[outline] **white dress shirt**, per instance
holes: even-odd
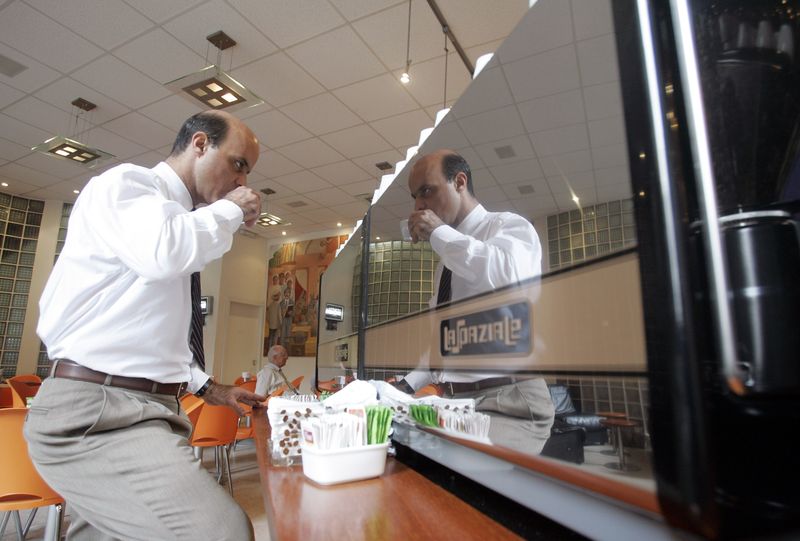
[[[223,199],[192,212],[191,196],[183,182],[168,164],[162,162],[150,169],[129,164],[119,165],[90,180],[79,196],[71,213],[65,245],[49,278],[40,301],[40,317],[37,332],[47,347],[50,358],[67,358],[93,369],[115,375],[146,378],[164,383],[189,382],[188,391],[195,392],[209,379],[193,360],[187,343],[191,314],[190,275],[229,250],[235,233],[243,219],[243,213],[235,203]]]
[[[451,302],[483,293],[536,276],[541,274],[542,249],[538,235],[530,222],[521,216],[508,212],[488,212],[480,203],[468,214],[456,228],[446,225],[439,226],[431,233],[430,242],[433,250],[441,257],[434,278],[434,293],[429,302],[430,307],[436,307],[439,284],[443,266],[447,266],[452,271],[451,288]],[[495,373],[432,371],[424,369],[428,359],[422,359],[419,368],[406,375],[404,380],[416,390],[432,382],[470,382],[499,375]]]
[[[263,396],[267,396],[277,390],[280,386],[284,384],[284,379],[279,375],[280,367],[271,363],[267,363],[258,373],[256,387],[254,392]]]

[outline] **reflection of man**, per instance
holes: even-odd
[[[202,471],[187,442],[192,426],[180,409],[177,397],[184,388],[212,404],[225,404],[242,412],[236,401],[256,406],[263,398],[242,388],[214,383],[203,370],[203,359],[192,329],[190,275],[227,253],[242,222],[253,225],[260,211],[260,195],[246,186],[247,177],[259,157],[260,147],[252,131],[233,115],[217,111],[197,113],[182,125],[168,158],[151,169],[122,163],[89,181],[79,197],[71,214],[65,246],[50,276],[40,302],[41,316],[37,330],[54,362],[51,376],[42,383],[24,427],[31,457],[45,481],[70,502],[73,518],[68,535],[70,539],[184,539],[201,535],[216,539],[253,539],[252,528],[244,512],[214,478]]]
[[[298,390],[293,387],[285,375],[282,370],[288,359],[288,352],[282,345],[275,345],[269,349],[267,356],[269,363],[258,372],[255,393],[262,395],[270,395],[284,385],[294,394],[299,394]]]
[[[278,340],[282,323],[282,316],[280,302],[280,294],[279,290],[272,291],[270,302],[267,307],[268,315],[269,339],[269,346],[270,348],[278,343]]]
[[[539,275],[541,271],[541,247],[538,236],[529,220],[508,212],[487,212],[475,197],[469,165],[461,156],[450,150],[438,150],[419,159],[412,168],[409,178],[409,189],[415,201],[415,209],[409,217],[409,229],[414,241],[429,240],[440,261],[435,277],[436,288],[430,306],[442,304],[489,291]],[[476,408],[492,416],[490,438],[498,443],[529,453],[538,453],[549,436],[554,417],[554,409],[545,381],[539,378],[518,380],[492,373],[433,371],[419,369],[409,373],[397,385],[407,392],[413,392],[430,383],[441,384],[440,389],[449,396],[476,399]]]

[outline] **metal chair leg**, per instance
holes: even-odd
[[[224,467],[226,471],[228,487],[229,489],[229,493],[233,496],[232,484],[230,464],[230,460],[228,452],[229,449],[228,446],[223,446],[222,450],[224,463]]]
[[[46,541],[60,541],[62,532],[64,508],[64,504],[57,504],[50,507],[49,511],[43,539]]]
[[[0,520],[0,536],[1,538],[5,530],[6,525],[10,516],[11,516],[11,511],[7,511],[9,512],[3,512],[2,515],[2,520]]]

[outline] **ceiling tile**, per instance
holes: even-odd
[[[0,138],[0,159],[10,161],[16,160],[32,152],[30,148],[16,143],[6,139]]]
[[[630,182],[621,182],[615,184],[601,185],[598,183],[599,188],[598,191],[599,199],[602,201],[607,201],[631,198],[632,195]]]
[[[573,15],[576,40],[582,40],[606,34],[610,34],[614,31],[613,24],[613,17],[611,7],[609,0],[572,0],[572,11]]]
[[[354,202],[353,196],[338,188],[332,187],[333,188],[321,189],[305,194],[311,199],[319,203],[328,207],[338,205],[350,203]]]
[[[271,178],[276,182],[283,186],[288,187],[295,192],[309,196],[309,192],[331,188],[330,184],[313,173],[307,170],[303,170],[290,174]]]
[[[486,165],[476,150],[470,146],[457,148],[458,153],[465,159],[472,169],[477,169],[486,167]],[[492,153],[495,159],[497,159],[496,154]],[[527,143],[527,147],[529,147],[531,143]],[[435,149],[435,147],[431,147],[431,151]]]
[[[625,143],[626,140],[625,135],[624,121],[623,116],[620,115],[599,120],[589,121],[588,126],[590,139],[592,147],[602,147],[617,144]]]
[[[518,104],[520,114],[528,132],[535,132],[585,121],[582,95],[580,90],[573,90],[532,100]]]
[[[392,146],[367,124],[360,124],[360,125],[324,135],[322,139],[343,155],[350,158],[389,149]]]
[[[165,98],[143,108],[139,109],[140,113],[177,133],[180,128],[186,119],[204,109],[199,105],[199,101],[197,105],[182,97],[177,95],[172,95]]]
[[[496,67],[484,70],[474,79],[459,98],[451,113],[457,118],[499,108],[513,103],[513,98],[504,75],[500,68]]]
[[[377,77],[335,90],[334,94],[352,110],[367,122],[409,111],[420,107],[406,91],[401,83],[389,74]]]
[[[572,191],[579,192],[589,188],[594,188],[595,184],[595,176],[593,171],[583,171],[567,174],[569,175],[561,175],[554,177],[547,177],[547,181],[553,194]]]
[[[482,205],[486,206],[493,203],[504,202],[508,201],[506,194],[495,186],[494,187],[490,187],[485,188],[475,187],[475,195],[478,201],[480,201]],[[509,206],[505,204],[504,209],[508,210]]]
[[[344,23],[344,19],[338,14],[328,2],[321,2],[317,0],[293,0],[289,2],[282,0],[229,0],[229,3],[271,40],[281,48],[285,48],[336,27]]]
[[[394,149],[387,150],[364,156],[353,158],[352,161],[358,165],[368,173],[373,174],[378,178],[385,173],[385,172],[378,169],[374,164],[386,161],[393,165],[397,162],[404,159],[404,155]]]
[[[622,166],[618,167],[595,169],[595,175],[598,187],[602,189],[606,186],[613,185],[617,185],[620,183],[627,183],[627,193],[626,197],[630,197],[631,191],[629,168]]]
[[[311,168],[335,162],[341,161],[343,157],[331,147],[319,139],[311,139],[292,144],[280,148],[281,153],[298,164],[307,168]]]
[[[314,134],[319,135],[347,128],[362,123],[359,118],[330,93],[324,93],[286,106],[282,109],[289,117]]]
[[[128,40],[152,27],[153,23],[120,0],[82,0],[79,10],[71,2],[53,2],[49,0],[27,0],[27,3],[56,20],[79,35],[105,49],[111,49],[118,46]]]
[[[337,184],[343,190],[353,196],[357,196],[363,194],[372,194],[379,184],[379,179],[375,178],[374,178],[346,184]]]
[[[349,26],[344,26],[288,49],[287,53],[300,65],[328,89],[336,88],[378,75],[386,69]]]
[[[70,161],[51,155],[47,155],[40,152],[32,152],[17,161],[17,163],[61,180],[71,178],[80,175],[89,177],[93,175],[89,169],[74,162]]]
[[[423,109],[417,109],[417,110],[372,122],[371,126],[395,147],[404,150],[418,143],[421,130],[432,126],[433,121]]]
[[[68,116],[73,117],[75,113],[75,107],[71,105],[72,101],[79,97],[94,103],[98,107],[87,114],[87,119],[94,124],[100,124],[130,112],[129,108],[73,79],[64,77],[49,85],[35,93],[36,97],[64,111]]]
[[[155,22],[161,23],[174,16],[189,9],[192,6],[205,1],[203,0],[171,0],[167,3],[162,0],[125,0],[125,2]]]
[[[269,178],[275,177],[298,171],[303,168],[282,155],[278,152],[271,149],[261,153],[260,157],[255,170],[263,174]]]
[[[402,2],[393,7],[354,22],[352,26],[368,46],[386,66],[393,70],[405,67],[408,36],[408,2]],[[412,3],[412,12],[410,46],[409,56],[412,62],[412,71],[416,64],[443,54],[444,41],[440,25],[428,6],[418,1]]]
[[[114,55],[140,71],[164,84],[202,69],[207,65],[203,57],[197,54],[161,29],[151,31],[114,51]],[[169,54],[162,53],[169,50]]]
[[[538,159],[531,159],[507,164],[496,165],[492,169],[492,173],[497,184],[514,184],[528,182],[534,179],[543,178],[543,171]]]
[[[615,39],[613,34],[608,34],[603,36],[576,43],[582,84],[586,86],[619,80]]]
[[[598,168],[606,168],[616,166],[628,166],[627,149],[623,143],[602,147],[593,147],[591,150],[593,165]]]
[[[582,171],[588,171],[593,169],[592,153],[588,150],[580,150],[563,154],[547,156],[540,159],[543,173],[548,177],[577,172]]]
[[[437,105],[441,106],[445,97],[444,92],[444,76],[445,68],[444,55],[412,65],[410,74],[412,78],[411,82],[405,87],[417,101],[425,106],[432,105]],[[451,51],[448,58],[447,75],[447,96],[454,98],[460,97],[471,81],[471,75],[455,53]],[[394,72],[395,80],[399,80],[401,69]]]
[[[426,153],[439,148],[459,148],[469,146],[469,142],[458,124],[453,117],[448,116],[445,121],[441,122],[428,137],[420,150]],[[426,128],[433,127],[431,122]]]
[[[20,182],[37,187],[46,187],[58,183],[61,179],[46,173],[35,170],[16,162],[13,162],[0,166],[0,178],[6,178],[11,180]]]
[[[143,167],[151,168],[166,159],[167,154],[157,151],[149,151],[131,158],[131,162]]]
[[[237,69],[232,72],[233,76],[252,91],[272,105],[277,107],[318,94],[326,90],[283,52],[279,52]]]
[[[548,182],[545,178],[539,178],[526,181],[502,185],[498,191],[504,194],[509,201],[513,201],[527,199],[532,199],[545,197],[546,198],[551,196],[551,191]],[[520,191],[520,187],[533,188],[533,193],[524,193]],[[512,206],[509,203],[509,208]]]
[[[76,129],[75,117],[34,97],[28,97],[4,109],[4,113],[21,121],[35,126],[51,134],[51,136],[60,135],[74,137]],[[81,129],[87,128],[81,120],[80,125]]]
[[[528,10],[528,2],[522,1],[488,2],[484,0],[438,0],[438,4],[453,32],[457,36],[463,47],[469,47],[507,35],[510,29],[514,28]],[[474,24],[478,20],[482,24]]]
[[[221,52],[219,63],[225,71],[247,64],[276,51],[278,47],[259,32],[239,13],[221,0],[215,0],[201,5],[162,26],[165,30],[192,49],[196,53],[207,60],[206,64],[216,64],[219,50],[206,39],[206,37],[221,30],[225,32],[236,42],[235,46]],[[186,65],[187,72],[194,68]]]
[[[362,18],[377,11],[383,10],[393,5],[400,4],[407,6],[407,0],[331,0],[332,3],[346,19],[350,21]]]
[[[169,129],[141,114],[133,112],[109,122],[103,125],[103,127],[119,135],[137,143],[146,148],[154,148],[172,144],[180,128],[180,124],[173,129]]]
[[[542,53],[505,65],[503,69],[510,84],[512,93],[517,101],[525,101],[535,98],[574,89],[580,87],[577,59],[574,46],[571,45]]]
[[[351,161],[348,160],[330,164],[312,169],[314,173],[336,186],[351,185],[355,182],[360,181],[375,182],[366,172]],[[345,191],[352,194],[350,190]]]
[[[19,121],[7,115],[0,114],[0,137],[25,146],[29,148],[35,146],[54,135],[49,132],[29,125]]]
[[[8,85],[18,90],[26,92],[31,92],[51,82],[59,77],[60,73],[21,53],[1,43],[0,44],[0,54],[26,67],[23,71],[12,77],[0,74],[0,82]]]
[[[321,205],[303,195],[296,194],[278,197],[282,193],[276,189],[277,194],[270,199],[270,207],[274,205],[275,211],[282,210],[277,214],[280,216],[293,213],[305,213],[305,211],[317,208]],[[305,203],[301,206],[297,206],[296,203]]]
[[[171,92],[155,81],[143,75],[120,60],[110,55],[106,55],[73,73],[72,77],[81,83],[93,88],[131,108],[137,108],[166,97]]]
[[[479,169],[471,169],[472,180],[474,189],[479,189],[497,188],[498,184],[493,175],[493,172],[486,168]]]
[[[486,112],[460,119],[458,122],[467,138],[472,144],[476,145],[500,139],[504,139],[525,133],[525,129],[515,106],[511,105],[500,109]]]
[[[369,205],[366,201],[357,201],[355,202],[337,206],[332,209],[337,213],[342,216],[357,220],[363,218]]]
[[[0,110],[12,103],[24,97],[25,95],[24,93],[13,88],[1,82],[0,83]],[[4,78],[2,75],[0,78]]]
[[[602,84],[584,87],[583,91],[584,101],[586,105],[586,112],[588,120],[594,120],[623,114],[621,91],[619,82],[611,82]]]
[[[277,148],[294,142],[312,137],[311,134],[293,121],[277,110],[273,110],[248,118],[246,124],[252,129],[259,139],[260,142],[270,148]]]
[[[543,131],[530,135],[539,158],[556,154],[564,154],[572,151],[585,149],[589,149],[589,142],[586,124],[579,124]]]
[[[102,128],[95,128],[90,133],[85,142],[113,155],[121,161],[127,160],[134,156],[142,153],[148,149],[116,134]]]
[[[24,52],[40,62],[65,73],[75,69],[101,55],[103,51],[78,35],[22,2],[14,2],[4,8],[0,20],[0,41]]]
[[[519,136],[495,141],[480,145],[474,147],[483,163],[488,167],[492,167],[501,164],[506,164],[535,157],[531,143],[526,135]],[[513,150],[514,156],[507,158],[500,158],[496,149],[508,146]],[[478,168],[478,166],[473,167]]]
[[[6,182],[9,185],[0,187],[3,193],[7,193],[13,195],[19,195],[35,199],[49,199],[53,198],[49,187],[40,190],[37,186],[12,179],[5,179],[0,173],[0,181]]]
[[[503,64],[510,63],[528,56],[557,48],[572,43],[573,39],[572,23],[569,2],[562,0],[539,0],[529,11],[525,17],[525,31],[512,33],[497,51],[497,55]]]

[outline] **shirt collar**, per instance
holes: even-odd
[[[157,175],[166,182],[169,190],[170,198],[182,205],[187,211],[191,211],[193,207],[191,196],[184,182],[172,168],[170,165],[162,161],[152,168]]]
[[[487,212],[482,204],[478,204],[461,222],[456,229],[459,232],[463,234],[468,234],[474,230],[484,219],[487,214]]]
[[[272,370],[276,371],[281,370],[281,368],[274,364],[270,362],[268,364]]]

